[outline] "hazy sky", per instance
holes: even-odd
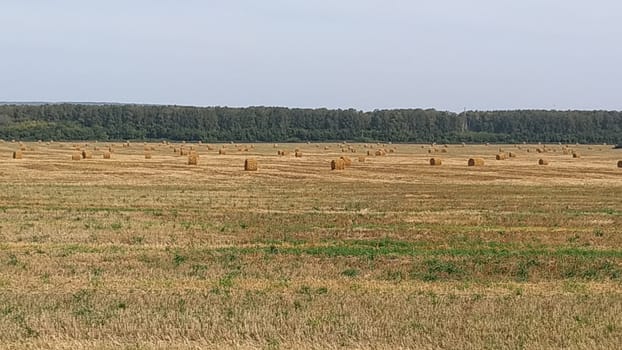
[[[553,109],[622,109],[622,1],[616,0],[383,0],[222,0],[218,1],[180,0],[8,0],[0,2],[0,101],[96,101],[196,105],[244,106],[255,105],[370,109],[416,107],[446,110],[538,108]]]

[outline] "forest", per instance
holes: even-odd
[[[364,142],[375,141],[421,143],[425,142],[450,143],[477,143],[486,142],[515,143],[519,142],[622,143],[622,111],[564,111],[544,110],[468,111],[458,113],[428,109],[400,109],[365,111],[350,109],[310,109],[275,107],[196,107],[153,105],[42,104],[38,105],[6,104],[0,106],[0,138],[7,140],[158,140],[218,142],[228,141],[245,142],[285,142],[346,140]]]

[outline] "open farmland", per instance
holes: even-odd
[[[16,143],[0,143],[0,343],[2,348],[96,349],[139,348],[180,349],[229,348],[360,348],[369,349],[436,348],[490,349],[507,348],[617,348],[622,339],[622,168],[617,168],[622,152],[603,145],[545,145],[435,145],[408,145],[344,144],[225,144],[210,144],[94,143]],[[331,161],[343,156],[353,159],[345,170],[331,170]],[[189,152],[191,145],[199,156],[197,165],[188,165],[188,156],[179,156],[182,147]],[[258,171],[244,171],[245,158],[256,158]],[[92,159],[72,160],[72,154],[85,150],[92,152]],[[470,157],[484,158],[484,166],[467,167]],[[501,150],[516,156],[496,161]],[[442,165],[430,166],[430,157],[442,158]],[[22,159],[12,159],[13,152],[22,148]],[[374,156],[380,148],[388,150],[385,156]],[[102,157],[111,148],[110,160]],[[549,165],[537,165],[543,158]]]

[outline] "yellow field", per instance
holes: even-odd
[[[547,145],[545,154],[535,152],[544,145],[436,145],[437,152],[430,153],[431,145],[349,144],[356,152],[342,152],[343,144],[226,144],[226,155],[218,155],[223,144],[185,144],[199,154],[198,166],[188,165],[188,157],[174,152],[181,144],[62,143],[23,143],[23,159],[11,159],[19,143],[0,142],[0,348],[187,349],[221,348],[300,349],[343,348],[383,349],[438,348],[482,349],[517,348],[619,348],[622,336],[622,169],[616,166],[622,152],[603,145],[569,145],[581,158],[563,153],[561,145]],[[331,171],[330,160],[350,156],[353,164],[342,171]],[[75,148],[92,151],[93,159],[71,160]],[[256,158],[259,171],[244,171],[244,159]],[[363,163],[357,158],[382,148],[391,151],[385,156],[367,156]],[[517,156],[504,160],[494,160],[500,148]],[[467,167],[468,158],[484,158],[484,166]],[[430,157],[442,157],[442,166],[429,166]],[[111,159],[102,159],[107,147],[112,147]],[[550,165],[538,165],[539,158],[548,160]],[[278,157],[278,149],[290,152]],[[293,156],[297,148],[303,157]]]

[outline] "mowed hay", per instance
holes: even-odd
[[[485,162],[484,163],[484,159],[480,158],[470,158],[468,161],[468,166],[483,166]]]
[[[440,158],[431,158],[429,161],[430,165],[434,166],[438,166],[442,165],[442,159]]]
[[[198,161],[199,157],[198,154],[194,153],[190,153],[188,156],[188,165],[198,165]]]
[[[85,159],[92,159],[92,152],[85,150],[83,151],[82,152],[82,158]]]
[[[103,153],[103,159],[111,159],[111,152],[107,151]]]
[[[258,164],[256,159],[252,158],[247,158],[245,161],[244,166],[244,170],[247,171],[257,171],[258,167]]]
[[[345,163],[343,159],[339,158],[340,159],[332,160],[331,163],[331,170],[345,170]]]
[[[543,159],[539,159],[538,164],[541,165],[547,165],[549,164],[548,160]]]
[[[21,150],[16,150],[18,151],[14,151],[12,157],[14,159],[21,159],[23,158],[23,154]]]
[[[78,161],[82,159],[82,154],[79,152],[74,152],[72,155],[72,160],[74,161]]]
[[[345,156],[343,156],[339,158],[342,159],[345,165],[346,166],[350,166],[352,165],[352,161],[349,157]]]

